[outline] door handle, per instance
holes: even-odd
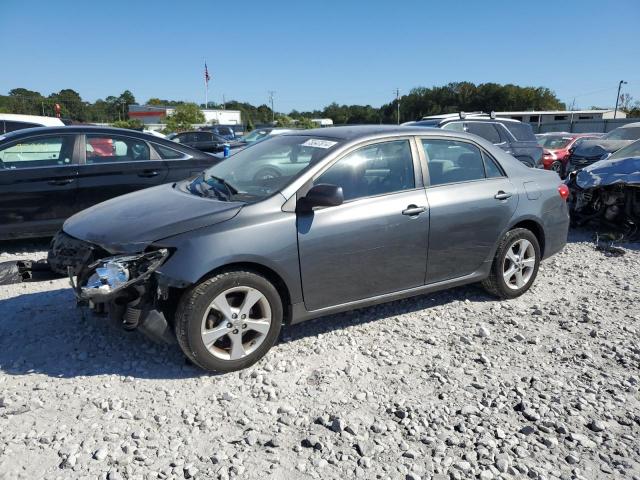
[[[68,185],[74,181],[74,179],[60,179],[58,180],[52,180],[48,181],[48,183],[49,185],[60,186]]]
[[[148,178],[158,176],[159,173],[156,171],[145,171],[143,172],[138,174],[139,177]]]
[[[416,216],[425,211],[426,211],[426,207],[424,206],[418,206],[411,204],[413,205],[410,205],[405,209],[402,212],[403,215],[412,216]]]
[[[495,195],[494,196],[495,199],[501,200],[505,200],[511,197],[512,195],[512,193],[505,192],[501,190]]]

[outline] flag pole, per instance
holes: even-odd
[[[208,81],[207,76],[206,59],[205,62],[205,79],[204,77],[205,85],[205,109],[208,109]]]

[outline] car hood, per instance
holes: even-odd
[[[80,212],[71,217],[64,223],[63,230],[71,236],[97,245],[112,253],[132,253],[141,251],[152,242],[189,231],[219,223],[234,217],[245,204],[240,202],[227,202],[198,196],[183,191],[178,184],[168,184],[139,191],[111,199]]]
[[[632,141],[624,140],[609,140],[598,139],[594,140],[586,140],[580,143],[574,150],[574,155],[587,158],[597,158],[601,157],[605,154],[612,153],[629,144]]]
[[[583,189],[619,184],[628,185],[640,185],[640,157],[632,157],[613,160],[601,160],[579,171],[576,177],[576,182],[579,187]]]

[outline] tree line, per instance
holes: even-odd
[[[553,91],[545,87],[523,87],[511,84],[454,82],[443,86],[414,88],[408,93],[378,108],[370,105],[351,105],[332,103],[323,108],[310,111],[293,110],[288,113],[273,112],[267,104],[255,106],[247,102],[232,100],[223,105],[210,103],[209,108],[224,108],[242,111],[242,118],[250,130],[256,125],[271,123],[274,118],[277,124],[286,125],[294,122],[306,124],[313,118],[331,118],[335,124],[360,124],[397,123],[399,102],[400,122],[420,119],[424,116],[465,111],[554,110],[566,109],[566,105],[558,99]],[[117,96],[111,96],[91,102],[84,101],[74,89],[64,89],[45,96],[38,92],[23,88],[16,88],[9,91],[7,95],[0,95],[0,112],[54,116],[56,103],[60,106],[62,117],[81,122],[113,123],[128,120],[128,105],[137,103],[132,91],[126,90]],[[147,103],[153,105],[181,106],[190,103],[171,99],[150,98]],[[626,111],[631,115],[640,115],[640,107],[638,103],[625,102]]]

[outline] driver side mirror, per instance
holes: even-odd
[[[319,184],[314,186],[305,194],[307,195],[297,200],[297,210],[305,212],[310,212],[315,207],[328,207],[341,205],[344,201],[344,199],[342,187],[330,184]]]

